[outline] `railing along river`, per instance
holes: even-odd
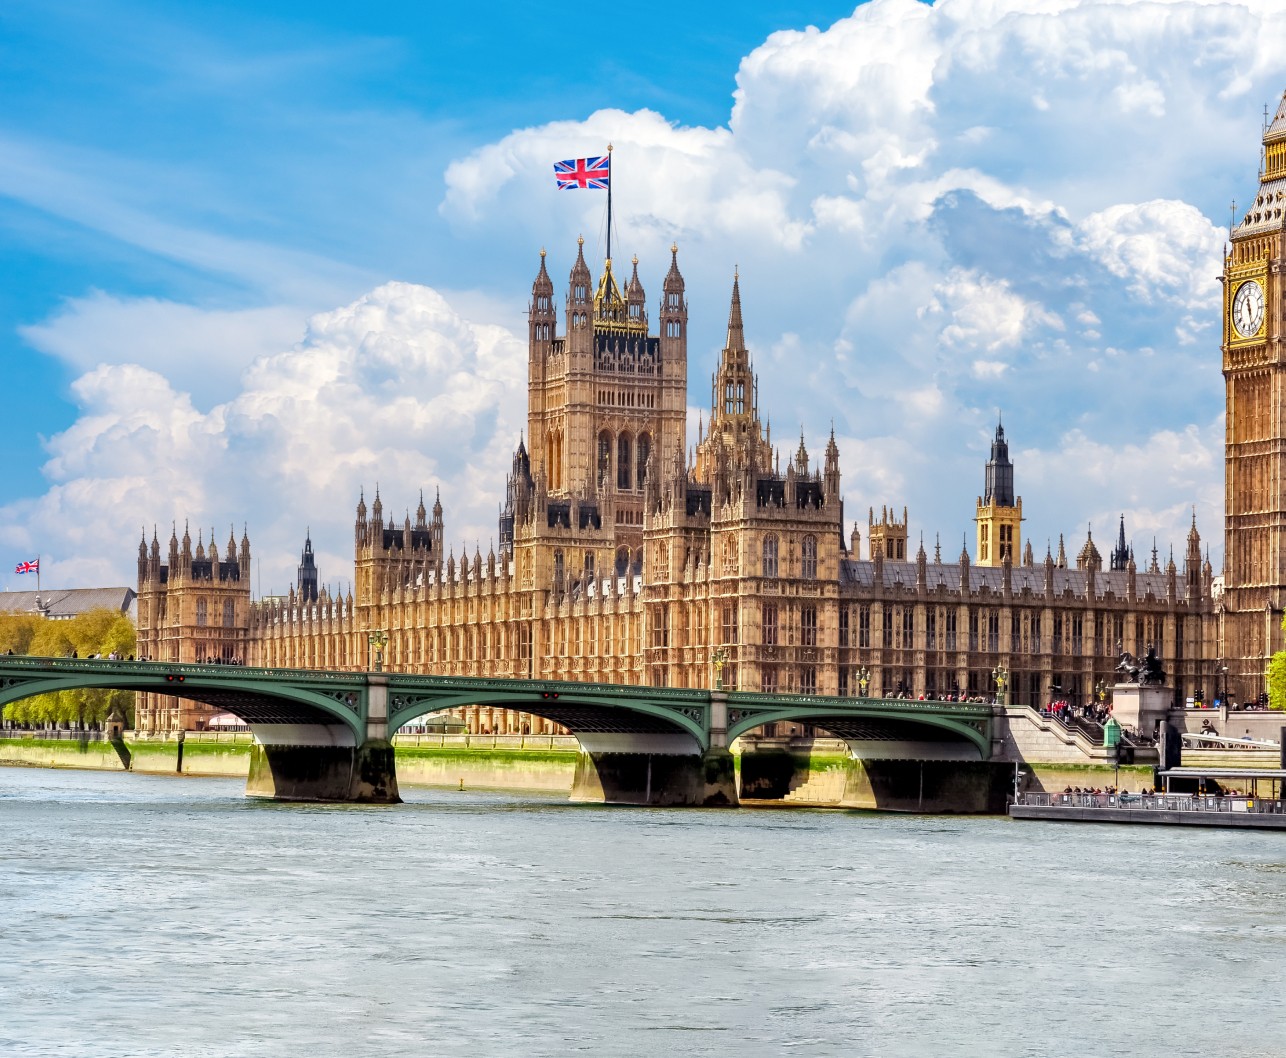
[[[1189,794],[1114,794],[1025,792],[1019,795],[1017,804],[1044,807],[1095,808],[1192,812],[1280,814],[1284,813],[1283,800],[1248,796],[1224,796]]]

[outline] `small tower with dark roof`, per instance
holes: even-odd
[[[1014,468],[1010,460],[1003,425],[998,423],[991,447],[991,459],[986,463],[984,496],[978,498],[975,520],[977,527],[977,562],[979,566],[1000,567],[1007,555],[1011,561],[1021,552],[1022,499],[1014,495]]]
[[[318,576],[310,534],[310,530],[306,530],[306,539],[301,556],[301,560],[297,568],[297,592],[300,602],[316,601],[318,596]]]

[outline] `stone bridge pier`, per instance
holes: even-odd
[[[357,695],[355,705],[365,698],[363,739],[349,723],[249,723],[255,738],[245,794],[277,800],[390,804],[401,803],[397,782],[394,748],[389,737],[388,680],[384,674],[365,674],[365,695]]]
[[[610,685],[491,680],[441,680],[451,686],[452,694],[420,694],[405,686],[418,678],[400,676],[391,706],[392,730],[421,713],[477,704],[492,705],[527,712],[566,727],[576,736],[580,746],[570,797],[571,801],[638,805],[737,806],[735,759],[728,750],[726,695],[722,692]],[[461,685],[473,685],[465,694],[460,693]]]

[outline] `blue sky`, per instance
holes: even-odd
[[[823,3],[693,11],[689,5],[659,4],[629,30],[629,46],[598,51],[554,17],[527,4],[495,4],[485,25],[467,5],[393,4],[359,8],[349,4],[15,4],[0,9],[0,127],[9,143],[32,151],[75,184],[54,199],[11,193],[0,197],[0,350],[23,398],[7,401],[13,456],[0,500],[11,500],[43,488],[41,438],[73,423],[77,410],[66,389],[75,372],[51,357],[34,356],[17,328],[44,320],[66,299],[97,290],[119,297],[152,297],[211,307],[238,307],[272,303],[271,291],[233,265],[204,267],[149,227],[167,225],[232,240],[267,241],[276,251],[315,256],[330,264],[336,290],[359,292],[363,276],[440,283],[444,275],[485,283],[496,264],[475,251],[453,254],[450,266],[425,248],[449,238],[435,207],[449,160],[518,126],[586,116],[602,106],[662,108],[676,122],[717,124],[726,118],[739,58],[773,30],[828,22],[848,12],[847,4]]]
[[[1218,258],[1230,200],[1253,194],[1261,107],[1286,85],[1278,5],[1133,4],[879,0],[867,5],[655,5],[604,30],[526,5],[489,5],[485,22],[461,6],[6,4],[0,12],[0,349],[10,376],[0,542],[10,561],[40,550],[56,584],[128,581],[138,525],[249,523],[268,589],[285,585],[304,526],[312,525],[326,579],[348,576],[353,493],[378,481],[393,509],[415,505],[420,488],[442,487],[449,538],[486,548],[507,455],[521,426],[522,310],[542,245],[561,285],[580,231],[596,246],[602,197],[555,193],[549,163],[616,143],[618,228],[652,298],[677,240],[693,308],[689,398],[695,423],[721,336],[733,263],[741,265],[747,327],[775,437],[790,449],[801,425],[816,452],[835,422],[850,514],[891,503],[954,557],[980,487],[988,433],[1003,408],[1036,551],[1063,531],[1078,549],[1088,522],[1105,538],[1122,510],[1137,546],[1180,541],[1194,503],[1207,539],[1220,525],[1222,398],[1218,364]]]

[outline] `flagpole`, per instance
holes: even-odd
[[[611,154],[613,150],[613,146],[609,142],[608,149],[608,201],[607,224],[607,259],[610,263],[611,257],[611,240],[612,218],[611,200],[612,192],[611,165]]]
[[[37,565],[37,569],[38,585],[37,590],[39,595],[41,590],[40,581],[40,559],[41,557],[38,553]]]

